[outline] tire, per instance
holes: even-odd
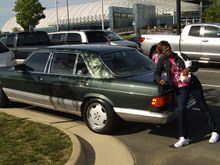
[[[9,102],[9,101],[5,93],[1,87],[0,92],[0,106],[1,108],[6,106]]]
[[[91,130],[94,132],[102,134],[106,134],[111,132],[114,128],[116,122],[115,115],[113,108],[107,103],[104,101],[100,99],[90,99],[86,104],[83,113],[84,120],[86,124],[89,128]]]

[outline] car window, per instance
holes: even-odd
[[[215,38],[220,37],[220,28],[211,26],[205,26],[204,37],[211,37]]]
[[[88,31],[86,32],[85,32],[89,43],[105,42],[108,42],[108,40],[105,36],[104,32],[102,31]]]
[[[50,73],[59,74],[65,74],[72,75],[73,73],[74,66],[75,62],[76,56],[75,54],[61,53],[55,53],[52,60],[50,71]]]
[[[64,42],[64,38],[65,34],[50,34],[50,37],[51,43],[63,43]]]
[[[40,72],[44,72],[45,70],[45,69],[48,59],[50,53],[48,52],[40,52],[33,54],[28,60],[25,64],[29,71]]]
[[[0,42],[0,53],[8,52],[9,50],[5,45]]]
[[[6,41],[5,44],[9,47],[13,47],[15,43],[15,35],[9,35],[6,37]]]
[[[78,57],[76,71],[76,75],[85,76],[89,76],[90,74],[85,62],[81,56],[79,55]]]
[[[105,64],[115,75],[122,76],[129,76],[142,73],[148,71],[152,70],[154,67],[155,66],[152,61],[147,58],[147,57],[135,50],[130,50],[126,51],[121,51],[109,53],[101,55],[101,59]]]
[[[77,33],[67,33],[67,43],[82,43],[81,35]]]
[[[49,43],[49,36],[48,38],[47,33],[41,32],[35,32],[29,33],[23,32],[25,33],[18,33],[18,40],[17,45],[20,46],[38,45],[48,45]]]
[[[106,31],[104,32],[106,37],[107,37],[109,41],[119,41],[124,39],[117,34],[113,32],[109,31]]]
[[[193,26],[190,28],[189,35],[190,36],[200,36],[200,26]]]

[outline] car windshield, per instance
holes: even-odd
[[[106,31],[104,32],[109,41],[119,41],[124,39],[121,37],[116,33],[110,31]]]
[[[110,71],[114,74],[121,77],[128,76],[136,75],[139,74],[144,73],[148,71],[153,70],[155,65],[151,60],[142,54],[135,50],[125,50],[127,51],[122,51],[114,52],[103,54],[100,57],[101,59]]]

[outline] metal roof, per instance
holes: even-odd
[[[69,16],[70,22],[83,22],[100,21],[101,19],[102,8],[100,7],[102,6],[100,0],[95,0],[97,1],[91,2],[72,5],[69,5]],[[145,4],[150,5],[155,5],[156,7],[156,12],[159,14],[168,13],[172,13],[177,10],[176,9],[176,0],[162,0],[164,1],[158,0],[136,0],[135,3]],[[134,1],[132,0],[104,0],[103,11],[104,9],[104,19],[108,19],[109,10],[109,6],[114,6],[132,8]],[[36,28],[43,28],[56,25],[56,8],[52,8],[54,9],[47,9],[43,12],[46,16],[46,18],[41,20],[40,21]],[[2,32],[10,31],[15,27],[22,28],[16,23],[16,19],[17,18],[13,17],[12,18],[8,20],[2,29]],[[63,24],[67,23],[67,8],[65,7],[59,7],[58,10],[59,24]],[[200,5],[185,2],[181,2],[181,11],[197,11]]]

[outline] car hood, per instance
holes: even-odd
[[[135,43],[131,41],[125,40],[120,40],[118,41],[111,41],[110,44],[113,45],[117,45],[131,47],[137,47],[139,46]]]

